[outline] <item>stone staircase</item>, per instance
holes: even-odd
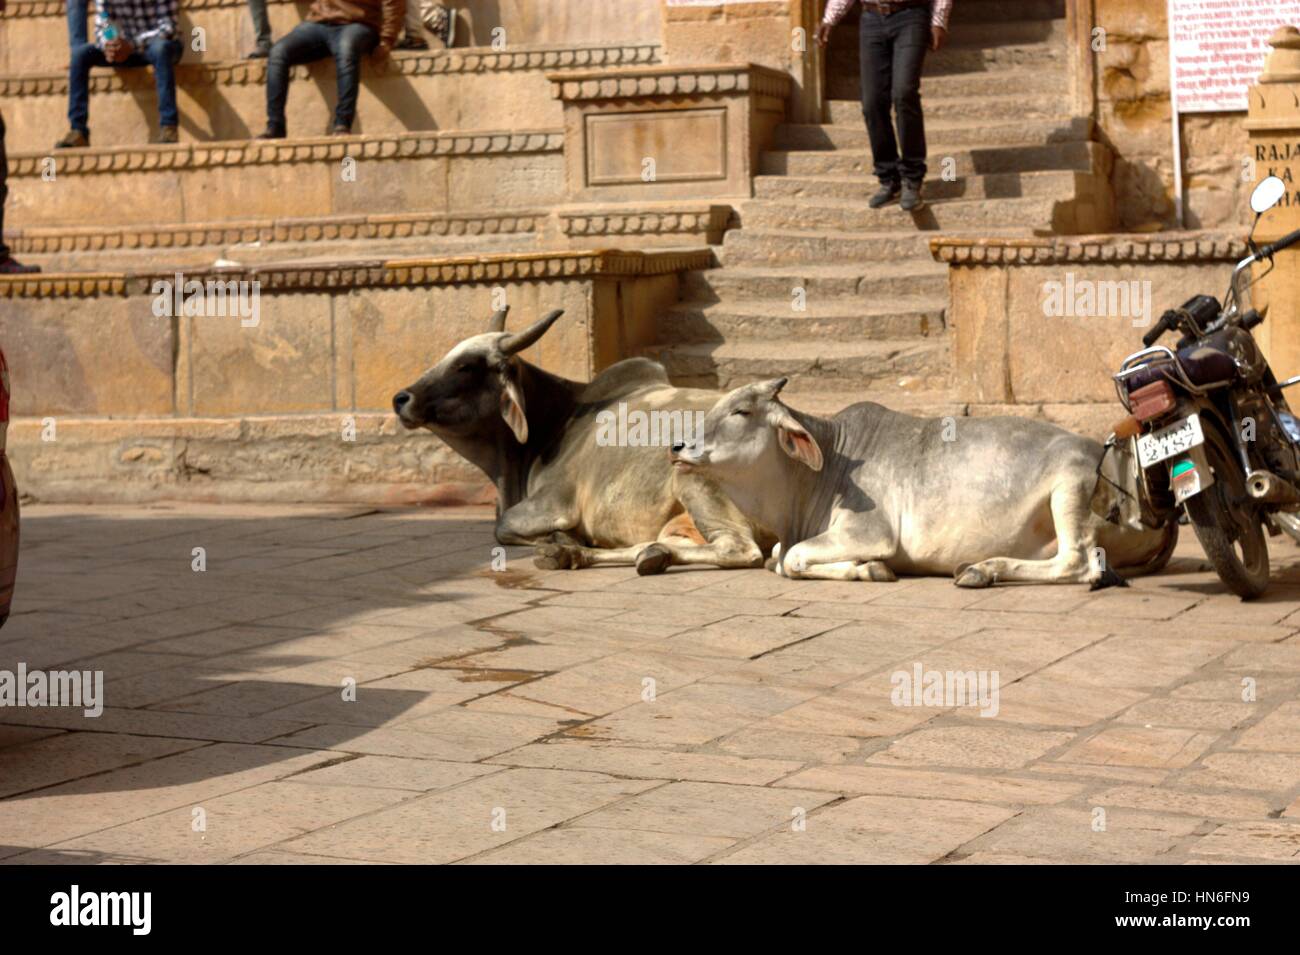
[[[1110,151],[1093,139],[1092,122],[1069,116],[1065,0],[966,0],[956,5],[947,48],[928,57],[923,85],[930,167],[926,208],[910,216],[895,206],[869,209],[871,156],[858,100],[857,20],[838,27],[826,61],[830,100],[825,124],[783,126],[762,161],[753,199],[739,208],[740,227],[728,232],[720,252],[721,268],[692,274],[683,285],[684,298],[660,324],[659,344],[649,350],[680,384],[727,388],[766,377],[789,376],[796,404],[825,412],[868,398],[932,413],[961,413],[948,396],[949,370],[946,269],[931,258],[928,239],[939,234],[1089,233],[1109,229],[1114,215],[1108,182]]]

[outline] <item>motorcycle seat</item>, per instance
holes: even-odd
[[[1180,349],[1176,352],[1179,362],[1190,381],[1200,387],[1231,381],[1237,376],[1237,365],[1231,355],[1224,351],[1206,344],[1194,344]],[[1157,361],[1142,367],[1125,380],[1129,393],[1153,382],[1170,378],[1178,379],[1168,361]]]

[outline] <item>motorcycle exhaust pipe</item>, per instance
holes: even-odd
[[[1246,484],[1250,497],[1262,503],[1275,504],[1286,506],[1300,504],[1300,493],[1290,484],[1270,472],[1263,470],[1256,470],[1247,475]]]

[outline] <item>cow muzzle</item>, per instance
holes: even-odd
[[[697,465],[702,463],[700,456],[693,448],[684,443],[677,443],[671,446],[669,455],[673,468],[678,471],[689,471],[694,469]]]
[[[392,400],[393,409],[399,420],[405,428],[412,429],[419,428],[419,424],[413,421],[410,416],[414,396],[410,391],[404,390],[395,394]]]

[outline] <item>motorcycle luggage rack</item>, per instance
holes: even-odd
[[[1175,352],[1163,345],[1156,345],[1132,354],[1125,359],[1121,366],[1121,370],[1112,376],[1120,402],[1128,411],[1132,411],[1127,389],[1123,387],[1125,380],[1140,370],[1155,365],[1169,365],[1174,373],[1170,375],[1170,368],[1162,367],[1158,368],[1165,378],[1180,385],[1196,395],[1204,395],[1208,389],[1192,383]],[[1158,363],[1149,359],[1162,358]]]

